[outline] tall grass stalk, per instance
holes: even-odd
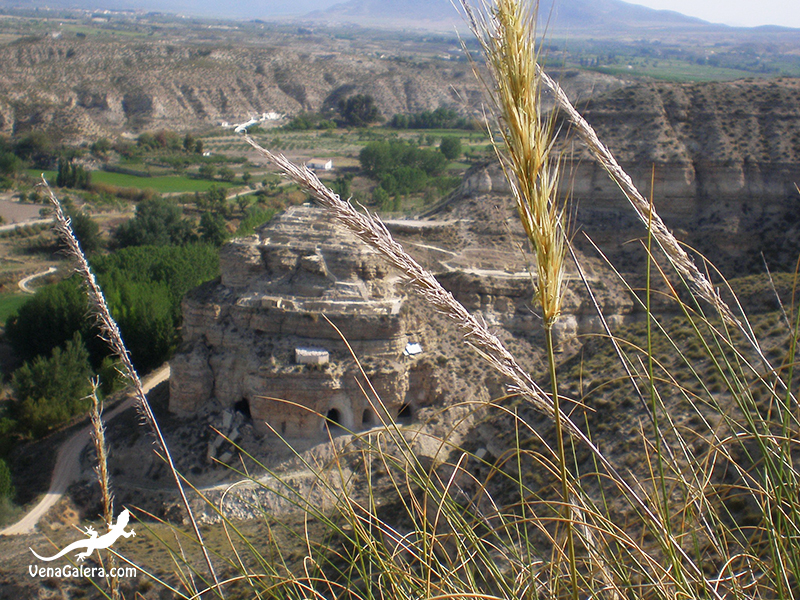
[[[76,237],[72,229],[69,218],[64,214],[61,204],[43,175],[42,181],[53,206],[56,221],[55,229],[65,246],[67,254],[76,262],[76,270],[87,289],[90,311],[95,319],[100,331],[100,337],[107,343],[122,365],[123,372],[133,387],[139,412],[155,438],[160,452],[175,482],[198,542],[202,550],[211,577],[216,585],[218,581],[214,568],[188,501],[181,478],[176,469],[170,451],[148,401],[141,381],[131,361],[130,356],[124,344],[117,324],[113,318],[100,288]],[[214,589],[220,589],[217,584]]]
[[[578,600],[577,566],[572,515],[581,513],[571,501],[571,480],[575,475],[568,473],[554,345],[553,328],[561,312],[565,276],[566,238],[564,220],[564,204],[559,198],[560,162],[553,156],[556,136],[556,112],[545,114],[541,97],[543,85],[539,68],[540,50],[536,40],[538,1],[525,5],[509,0],[497,0],[490,19],[482,20],[475,30],[491,74],[493,90],[492,99],[503,143],[492,140],[514,199],[519,217],[536,258],[535,294],[540,308],[545,337],[545,352],[548,363],[551,397],[554,408],[555,430],[567,542],[572,598]]]
[[[108,470],[108,450],[105,438],[105,428],[102,416],[102,406],[98,396],[99,379],[93,379],[92,384],[92,391],[90,395],[92,405],[90,410],[91,436],[97,457],[96,474],[100,489],[104,523],[110,531],[114,521],[113,498]],[[107,579],[112,600],[120,599],[119,588],[119,578],[115,575],[109,575]],[[115,557],[110,555],[108,572],[111,573],[116,565]]]

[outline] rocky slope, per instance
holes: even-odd
[[[390,414],[395,418],[412,417],[419,408],[433,403],[441,392],[426,360],[436,341],[422,331],[426,328],[404,306],[405,298],[380,256],[327,219],[322,208],[292,207],[255,235],[230,242],[221,253],[221,279],[194,290],[183,301],[183,350],[171,361],[170,410],[181,415],[201,414],[213,408],[236,408],[248,416],[261,434],[274,430],[287,437],[315,439],[325,434],[325,418],[353,432],[374,426]],[[406,352],[408,344],[424,342],[427,356]],[[351,353],[358,356],[373,387],[367,386]]]
[[[241,122],[252,116],[271,111],[294,114],[304,110],[321,110],[335,106],[340,98],[357,93],[372,93],[383,114],[430,109],[477,97],[479,87],[464,65],[439,70],[375,58],[357,57],[338,51],[301,52],[279,47],[243,47],[171,44],[166,42],[139,43],[87,41],[79,39],[25,39],[0,47],[0,63],[4,66],[0,81],[0,132],[15,133],[38,127],[51,127],[70,137],[163,127],[178,129],[209,127],[222,121]]]
[[[654,201],[661,216],[678,235],[732,273],[763,269],[762,250],[774,269],[792,269],[800,247],[798,240],[800,194],[795,186],[800,180],[800,80],[784,79],[771,81],[747,80],[723,83],[689,84],[645,83],[619,90],[588,102],[582,112],[645,194],[649,192],[651,172],[655,174]],[[621,194],[579,143],[575,144],[569,180],[577,211],[577,224],[592,231],[600,243],[617,244],[643,234]]]
[[[400,57],[401,48],[390,41],[377,41],[366,49],[328,34],[289,34],[265,30],[259,36],[252,31],[241,33],[241,41],[231,33],[206,41],[186,40],[178,36],[137,41],[108,38],[79,38],[72,34],[22,38],[0,46],[0,133],[23,133],[32,129],[48,129],[56,135],[74,141],[129,131],[165,128],[180,130],[216,127],[223,121],[240,122],[268,111],[293,115],[303,111],[322,111],[335,107],[340,99],[359,93],[371,94],[384,117],[448,106],[463,112],[480,114],[483,92],[467,63],[434,59],[417,60]],[[619,78],[575,71],[564,81],[568,91],[578,98],[621,86]],[[414,46],[402,47],[403,56],[414,55]]]

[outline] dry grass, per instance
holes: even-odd
[[[620,383],[641,399],[634,443],[623,455],[600,449],[594,439],[590,391],[562,397],[550,340],[549,392],[538,385],[492,333],[399,246],[375,215],[361,213],[324,186],[312,172],[264,149],[248,136],[244,139],[327,209],[332,218],[384,256],[430,307],[451,319],[482,358],[512,383],[511,391],[527,400],[534,414],[503,399],[484,407],[507,449],[491,459],[474,447],[451,447],[446,437],[439,442],[444,459],[429,464],[416,457],[408,432],[388,421],[380,431],[353,436],[328,465],[304,464],[316,474],[317,490],[309,497],[284,481],[282,496],[323,528],[324,533],[294,532],[303,543],[303,556],[284,557],[270,532],[265,541],[248,538],[219,510],[231,551],[213,558],[226,575],[202,592],[194,565],[200,555],[213,574],[212,562],[195,523],[195,540],[164,541],[173,548],[177,582],[171,592],[185,599],[224,589],[242,597],[308,599],[580,598],[715,599],[798,598],[800,592],[800,475],[796,463],[800,433],[800,409],[792,392],[800,310],[786,306],[786,350],[777,369],[771,368],[745,315],[734,314],[675,239],[556,85],[542,70],[535,41],[535,15],[526,13],[515,0],[499,0],[479,17],[466,7],[490,65],[505,153],[501,158],[537,260],[538,301],[546,333],[558,317],[566,240],[562,208],[555,202],[559,163],[551,158],[554,118],[541,113],[540,94],[548,86],[575,129],[619,185],[648,229],[648,251],[655,242],[665,252],[661,263],[649,252],[645,269],[648,283],[641,306],[646,316],[645,332],[608,334],[620,367]],[[678,330],[650,310],[653,277],[667,287],[683,320]],[[98,289],[94,297],[106,334],[124,362],[127,355],[105,313]],[[75,242],[72,250],[91,289],[97,288]],[[59,232],[74,243],[67,220],[59,214]],[[142,396],[146,420],[164,443]],[[243,470],[239,475],[253,486],[260,485]],[[568,400],[574,409],[567,415],[561,405]]]

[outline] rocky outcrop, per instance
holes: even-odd
[[[745,81],[703,84],[646,83],[626,88],[589,102],[583,114],[605,142],[645,196],[649,195],[653,176],[653,198],[660,216],[679,238],[709,257],[729,275],[763,270],[762,251],[773,270],[793,269],[800,247],[800,193],[795,186],[800,180],[800,83],[789,79],[773,81]],[[644,235],[644,229],[619,189],[577,140],[566,147],[564,186],[571,194],[575,226],[588,234],[616,259],[628,252],[621,244]],[[498,167],[477,167],[467,175],[458,197],[505,196],[511,192]]]
[[[403,354],[415,332],[403,310],[404,300],[383,260],[354,237],[331,223],[322,210],[307,206],[290,208],[256,235],[228,243],[221,252],[221,278],[192,291],[183,301],[183,347],[171,362],[170,409],[178,414],[194,414],[213,406],[238,409],[250,415],[261,433],[271,429],[287,437],[314,437],[322,434],[327,420],[352,431],[376,425],[387,412],[394,417],[407,415],[428,401],[418,393],[435,385],[421,385],[419,375],[410,376],[416,369],[416,360]],[[297,364],[297,348],[318,349],[328,352],[329,360],[323,364]],[[357,354],[372,387],[368,386],[351,353]]]

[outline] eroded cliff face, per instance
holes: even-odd
[[[221,121],[242,122],[268,111],[293,115],[303,111],[324,111],[336,107],[341,99],[357,94],[370,94],[386,119],[397,113],[420,112],[445,106],[480,116],[484,90],[467,62],[423,58],[399,58],[397,46],[387,41],[383,47],[368,41],[356,42],[325,33],[317,35],[248,28],[244,31],[183,31],[179,29],[166,37],[134,38],[123,36],[78,37],[65,31],[58,39],[49,36],[20,38],[0,45],[0,133],[18,133],[44,129],[68,141],[90,140],[123,132],[159,129],[198,130],[219,126]],[[571,97],[585,97],[625,85],[621,78],[585,71],[571,70],[557,76]],[[419,49],[408,48],[408,55]]]
[[[423,383],[424,363],[403,354],[409,341],[418,341],[415,321],[404,312],[405,298],[395,285],[395,278],[379,256],[354,237],[332,224],[321,209],[306,206],[289,209],[256,235],[232,241],[221,252],[221,279],[194,290],[183,300],[183,348],[171,362],[170,410],[186,416],[212,408],[238,408],[251,414],[255,428],[263,433],[272,429],[287,437],[314,437],[324,434],[325,417],[351,431],[374,426],[385,413],[402,418],[435,399],[423,389],[427,385],[435,397],[436,382]],[[315,364],[302,364],[298,352],[312,356],[327,356]],[[357,354],[372,385],[371,391],[350,352]]]
[[[800,249],[800,193],[795,185],[800,181],[800,83],[790,80],[696,84],[642,84],[619,90],[587,104],[584,115],[645,196],[652,194],[657,211],[678,238],[706,255],[729,276],[763,270],[762,252],[772,270],[792,270]],[[594,161],[578,140],[572,140],[565,148],[563,190],[570,193],[575,227],[588,235],[617,261],[617,267],[628,268],[626,242],[643,237],[645,230],[622,193],[599,164]],[[490,165],[473,169],[467,176],[459,195],[469,198],[509,196],[510,191],[499,169]]]
[[[49,129],[67,139],[81,139],[163,127],[171,129],[201,129],[219,125],[221,121],[240,122],[265,112],[293,114],[335,108],[340,99],[359,93],[371,94],[384,115],[433,109],[465,101],[480,104],[481,89],[465,64],[431,68],[384,60],[296,40],[281,45],[239,46],[158,42],[104,41],[48,38],[19,40],[12,45],[0,45],[0,133],[21,133],[33,129]],[[291,44],[308,50],[292,49]]]
[[[650,83],[637,85],[589,102],[583,113],[646,197],[650,190],[651,174],[654,174],[653,199],[661,217],[678,235],[731,274],[763,269],[760,253],[764,253],[772,269],[792,269],[800,248],[798,237],[800,195],[795,186],[800,180],[800,81],[785,79],[693,84]],[[576,141],[568,178],[577,211],[576,222],[608,248],[641,235],[643,231],[615,184]]]

